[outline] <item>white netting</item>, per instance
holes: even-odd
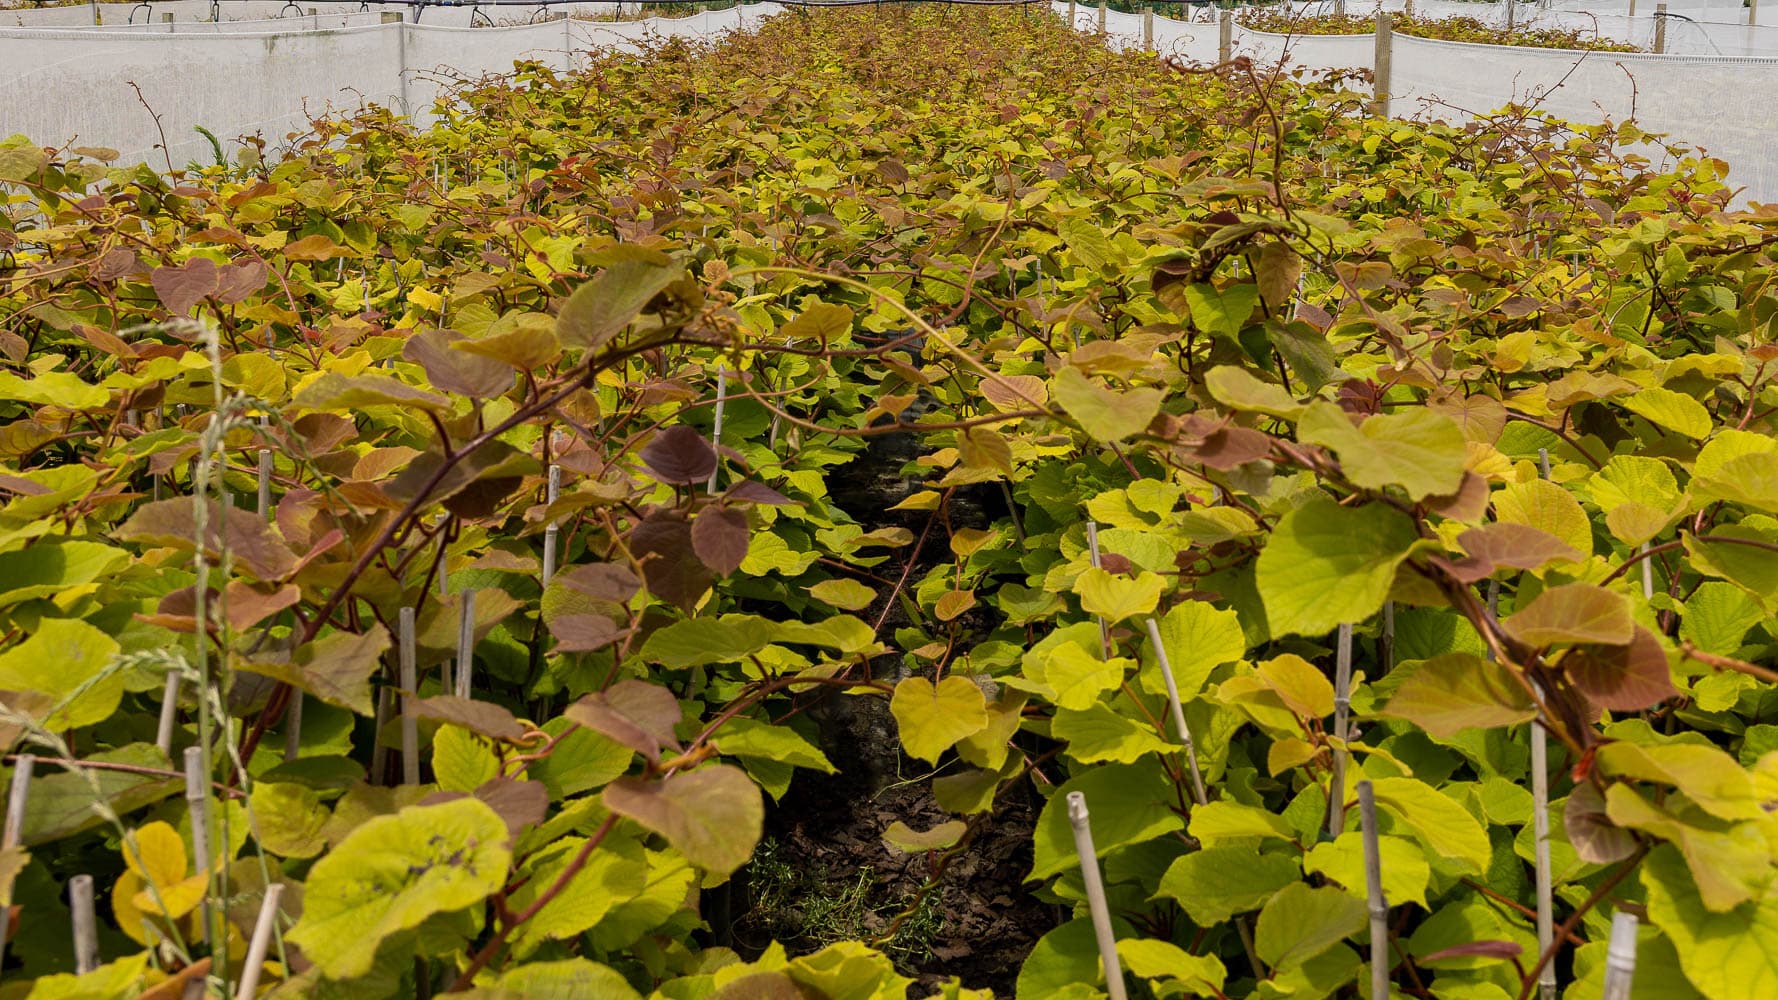
[[[1778,57],[1585,52],[1447,42],[1413,37],[1397,32],[1392,41],[1391,111],[1395,116],[1460,121],[1513,103],[1534,105],[1575,123],[1635,120],[1645,131],[1663,133],[1727,162],[1744,201],[1778,201]],[[1292,65],[1316,68],[1376,67],[1375,36],[1286,36],[1247,31],[1236,26],[1231,51],[1275,65],[1286,52]],[[1219,24],[1175,21],[1156,17],[1152,28],[1156,50],[1209,62],[1219,55]],[[1125,48],[1140,47],[1145,36],[1142,17],[1107,13],[1108,43]],[[1075,23],[1080,30],[1097,31],[1098,9],[1076,4]],[[1447,1],[1445,7],[1488,7]],[[1747,95],[1741,100],[1724,100],[1723,94]]]
[[[277,144],[289,133],[306,131],[310,116],[374,103],[424,118],[441,89],[457,79],[511,71],[515,60],[536,60],[567,70],[576,51],[633,45],[646,36],[713,37],[781,10],[771,3],[681,17],[622,22],[557,20],[507,27],[469,29],[438,24],[380,23],[316,31],[308,28],[269,33],[249,21],[245,31],[227,31],[227,23],[199,31],[0,28],[0,136],[24,134],[41,143],[107,146],[123,151],[122,161],[180,165],[211,159],[211,144],[195,128],[202,125],[224,141],[257,133]],[[356,4],[333,4],[340,11]]]

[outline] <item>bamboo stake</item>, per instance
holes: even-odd
[[[1549,807],[1547,731],[1540,721],[1533,719],[1530,730],[1532,783],[1534,806],[1536,925],[1540,954],[1547,953],[1554,947],[1553,892],[1549,838]],[[1556,1000],[1557,986],[1554,961],[1544,963],[1539,975],[1539,989],[1541,1000]],[[1539,449],[1540,476],[1546,480],[1551,476],[1548,449]],[[1534,682],[1539,700],[1544,693]]]
[[[284,759],[287,763],[299,759],[303,708],[305,696],[302,691],[294,689],[286,711]]]
[[[1365,864],[1370,928],[1371,1000],[1389,1000],[1388,905],[1382,886],[1379,838],[1373,787],[1369,780],[1360,780],[1357,785]]]
[[[181,683],[180,675],[174,671],[167,676],[163,690],[163,700],[158,723],[156,744],[162,755],[171,760],[171,750],[177,715],[177,701]]]
[[[707,494],[714,494],[720,470],[720,440],[723,428],[727,383],[726,369],[719,366],[717,374],[718,384],[714,413],[711,441],[712,450],[717,453],[717,464],[710,474],[707,484]]]
[[[1640,545],[1640,551],[1644,557],[1640,564],[1643,592],[1646,601],[1652,599],[1654,591],[1654,585],[1652,571],[1652,560],[1647,557],[1650,544],[1646,541]]]
[[[399,660],[400,684],[403,691],[401,732],[403,761],[403,784],[419,785],[419,768],[417,726],[417,679],[415,641],[415,610],[409,606],[399,610]]]
[[[1149,617],[1146,623],[1147,629],[1168,696],[1170,711],[1177,735],[1185,750],[1193,783],[1194,799],[1200,805],[1206,804],[1207,796],[1195,751],[1195,745],[1184,714],[1181,700],[1168,656],[1164,647],[1156,619]]]
[[[1089,519],[1086,523],[1086,536],[1089,549],[1090,565],[1094,568],[1101,568],[1101,555],[1098,540],[1098,532],[1096,521]],[[1107,623],[1102,616],[1096,616],[1101,636],[1102,659],[1110,659],[1110,649],[1109,628]]]
[[[29,783],[34,770],[35,756],[21,753],[16,760],[8,796],[3,830],[0,830],[0,849],[10,849],[18,847],[22,838],[23,824],[29,797]],[[0,918],[0,965],[4,964],[10,921]]]
[[[1635,915],[1621,910],[1614,914],[1606,962],[1605,982],[1601,1000],[1629,1000],[1637,959],[1637,936],[1639,921]]]
[[[1382,633],[1379,654],[1379,673],[1385,673],[1392,669],[1393,664],[1395,637],[1395,605],[1393,601],[1384,601],[1382,618]]]
[[[1351,678],[1352,625],[1341,624],[1338,631],[1336,661],[1334,737],[1343,744],[1333,749],[1332,772],[1329,800],[1328,833],[1336,838],[1343,831],[1345,815],[1344,789],[1347,755],[1343,743],[1346,738]]]
[[[475,625],[474,620],[475,590],[467,588],[462,595],[460,617],[456,673],[454,687],[455,694],[461,698],[469,698],[471,690]]]
[[[274,883],[267,886],[250,943],[242,973],[235,996],[237,1000],[252,1000],[256,993],[271,936],[278,917],[280,899],[285,887],[282,883]]]
[[[544,546],[541,583],[546,590],[556,573],[557,551],[559,526],[552,520],[546,527],[544,534]],[[549,467],[546,491],[546,506],[554,504],[558,500],[561,477],[560,466],[552,465]]]
[[[185,792],[191,824],[194,866],[199,871],[206,871],[211,865],[208,782],[203,763],[203,747],[193,746],[184,751]],[[212,926],[208,887],[202,903],[201,922],[204,942],[211,943]]]
[[[257,512],[261,518],[268,517],[270,512],[271,478],[273,467],[271,450],[261,448],[258,453]]]
[[[379,688],[377,705],[374,720],[374,737],[370,771],[370,782],[374,785],[382,785],[387,765],[388,749],[381,739],[381,735],[390,718],[392,701],[392,688],[385,684]]]
[[[1076,791],[1068,793],[1066,802],[1076,848],[1080,860],[1094,931],[1104,968],[1107,990],[1112,1000],[1127,1000],[1124,980],[1116,948],[1116,942],[1090,827],[1088,807],[1084,793]]]
[[[84,975],[93,971],[100,964],[94,903],[94,883],[91,875],[81,873],[70,880],[70,907],[72,923],[75,969],[76,975]]]

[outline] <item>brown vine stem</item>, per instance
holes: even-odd
[[[1647,854],[1649,849],[1647,844],[1640,844],[1634,854],[1624,860],[1556,930],[1554,939],[1559,942],[1567,940],[1579,925],[1584,916],[1604,900],[1625,877],[1630,874]],[[1538,975],[1553,958],[1559,946],[1553,943],[1550,948],[1539,955],[1538,961],[1522,978],[1522,988],[1516,1000],[1528,1000],[1537,987]]]
[[[1690,642],[1681,642],[1680,650],[1682,658],[1703,663],[1717,670],[1727,670],[1742,673],[1768,683],[1778,684],[1778,671],[1732,657],[1710,653],[1699,649]]]
[[[68,769],[108,771],[128,773],[160,778],[185,780],[185,772],[112,762],[73,760],[43,757],[36,757],[37,764],[58,766]],[[246,793],[213,781],[212,786],[218,793],[237,798],[246,798]],[[21,755],[7,754],[1,758],[8,763],[15,763]]]
[[[586,841],[556,879],[538,897],[531,905],[500,928],[487,944],[477,951],[465,968],[444,992],[457,992],[469,989],[473,984],[473,979],[495,956],[514,930],[536,915],[545,906],[563,892],[615,826],[618,816],[613,812]]]
[[[527,420],[553,408],[593,382],[598,373],[611,365],[641,352],[679,342],[675,336],[626,346],[590,363],[561,389],[517,410],[504,420],[465,442],[461,448],[447,454],[436,470],[421,486],[416,494],[363,551],[302,632],[296,645],[300,646],[312,641],[351,592],[356,582],[383,551],[431,500],[433,492],[455,466],[483,446]],[[281,718],[289,700],[290,686],[280,685],[265,709],[243,735],[240,751],[243,759],[249,759],[266,731]]]

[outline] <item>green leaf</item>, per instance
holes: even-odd
[[[417,388],[388,375],[368,374],[349,376],[330,371],[325,371],[302,386],[293,399],[294,405],[305,410],[354,412],[377,406],[413,408],[440,414],[448,414],[452,407],[449,397]]]
[[[1413,841],[1394,836],[1379,836],[1378,841],[1382,882],[1386,900],[1391,907],[1412,901],[1427,909],[1426,893],[1431,877],[1431,870],[1422,848]],[[1304,857],[1303,868],[1307,874],[1319,874],[1340,885],[1357,899],[1368,899],[1362,833],[1353,831],[1344,833],[1333,841],[1319,843]]]
[[[1182,828],[1185,822],[1173,809],[1178,800],[1174,786],[1156,759],[1150,758],[1128,765],[1112,764],[1093,767],[1071,778],[1051,794],[1040,815],[1034,837],[1034,863],[1029,879],[1042,879],[1079,867],[1066,805],[1067,794],[1078,790],[1087,797],[1096,855],[1100,857],[1125,846],[1151,840]]]
[[[1209,283],[1193,283],[1183,290],[1194,325],[1207,333],[1232,339],[1238,335],[1260,303],[1260,289],[1256,284],[1240,283],[1220,289]]]
[[[1637,831],[1670,841],[1682,854],[1703,907],[1713,912],[1728,912],[1764,895],[1774,883],[1769,846],[1754,823],[1744,823],[1728,826],[1691,811],[1692,823],[1682,819],[1662,806],[1650,802],[1626,784],[1618,783],[1607,786],[1606,815],[1614,826]]]
[[[782,725],[772,725],[746,716],[738,716],[721,725],[713,741],[721,754],[748,759],[767,760],[831,774],[836,770],[825,754],[793,729]]]
[[[1573,583],[1553,587],[1540,593],[1528,604],[1501,622],[1502,628],[1517,640],[1531,646],[1541,647],[1559,643],[1593,643],[1611,645],[1627,645],[1633,637],[1635,627],[1628,603],[1621,595],[1592,584]]]
[[[44,618],[29,637],[0,655],[0,691],[25,692],[48,698],[48,706],[58,706],[38,723],[55,732],[104,722],[117,710],[124,691],[124,673],[120,670],[105,671],[120,651],[120,645],[102,631],[79,619]],[[38,715],[21,703],[12,707],[23,714]]]
[[[29,847],[54,841],[106,823],[104,817],[94,807],[103,800],[116,815],[124,815],[183,790],[184,780],[110,769],[56,770],[44,775],[40,765],[39,776],[32,779],[21,835],[22,845]],[[153,744],[137,743],[84,756],[87,760],[164,773],[172,764]]]
[[[501,761],[490,742],[464,729],[454,726],[444,726],[437,731],[432,743],[432,767],[438,786],[446,791],[471,792],[487,781],[499,776]]]
[[[685,275],[683,269],[669,257],[656,251],[626,246],[626,255],[577,288],[562,308],[557,318],[557,334],[563,346],[597,349],[613,338],[638,317],[653,298]]]
[[[290,684],[324,701],[366,716],[374,715],[375,711],[369,679],[379,668],[392,642],[386,630],[373,623],[367,633],[334,632],[321,637],[281,660],[270,656],[240,663],[240,669],[259,674]]]
[[[1052,396],[1089,436],[1100,442],[1116,443],[1143,432],[1160,410],[1164,395],[1161,390],[1149,388],[1110,389],[1071,366],[1065,366],[1055,375]]]
[[[1454,861],[1473,874],[1481,874],[1487,870],[1492,851],[1486,832],[1473,816],[1455,801],[1430,785],[1412,778],[1381,778],[1371,780],[1377,806],[1393,816],[1425,847],[1430,856]]]
[[[1341,624],[1360,622],[1381,610],[1397,569],[1418,536],[1411,518],[1385,505],[1371,504],[1348,509],[1325,497],[1318,497],[1283,516],[1257,561],[1256,581],[1272,634],[1279,636],[1294,634],[1319,636]]]
[[[1211,927],[1225,922],[1235,915],[1259,908],[1278,891],[1301,880],[1303,871],[1295,860],[1280,853],[1263,854],[1251,846],[1219,846],[1204,848],[1175,859],[1159,881],[1156,897],[1177,900],[1194,923],[1201,927]]]
[[[720,764],[677,773],[656,781],[631,778],[616,780],[603,791],[603,801],[612,812],[632,819],[662,836],[692,864],[718,875],[728,875],[750,859],[762,829],[764,806],[759,788],[738,768]]]
[[[1067,741],[1069,758],[1085,763],[1112,761],[1128,764],[1148,754],[1168,751],[1169,745],[1152,728],[1121,714],[1108,705],[1096,702],[1084,710],[1059,709],[1052,723],[1051,733],[1054,738]]]
[[[899,853],[920,853],[948,848],[956,845],[967,831],[969,824],[960,820],[948,821],[937,825],[926,831],[915,831],[906,824],[898,820],[891,823],[882,838],[885,845]]]
[[[617,970],[582,958],[572,958],[554,961],[534,961],[515,965],[500,975],[489,988],[475,991],[474,996],[491,993],[491,1000],[579,1000],[588,997],[597,997],[601,1000],[641,1000],[641,996]]]
[[[1447,740],[1464,729],[1503,727],[1530,720],[1537,714],[1528,692],[1508,675],[1511,668],[1471,654],[1459,652],[1445,654],[1400,668],[1395,676],[1400,682],[1386,707],[1377,714],[1409,721],[1436,737]]]
[[[1187,993],[1196,996],[1219,997],[1227,975],[1226,969],[1221,960],[1214,955],[1193,955],[1171,942],[1151,939],[1125,939],[1117,942],[1116,948],[1121,961],[1134,976],[1146,979],[1173,979],[1182,981]]]
[[[1261,381],[1245,368],[1225,365],[1212,368],[1205,377],[1206,388],[1213,399],[1225,406],[1238,411],[1251,411],[1288,420],[1297,420],[1307,408],[1288,393],[1283,387]]]
[[[1054,693],[1053,699],[1058,708],[1084,710],[1091,706],[1101,694],[1118,687],[1133,661],[1121,658],[1104,660],[1072,643],[1063,643],[1051,652],[1043,668],[1043,680]]]
[[[858,610],[866,607],[876,599],[876,591],[870,587],[849,579],[832,579],[816,584],[808,590],[811,597],[830,605],[847,610]]]
[[[891,699],[890,709],[897,723],[902,744],[909,755],[933,763],[947,750],[961,740],[987,728],[989,722],[985,694],[976,683],[965,677],[951,675],[940,679],[936,684],[921,677],[909,677],[897,684]]]
[[[504,884],[511,862],[506,825],[492,808],[475,798],[462,798],[435,805],[407,807],[395,815],[368,819],[309,870],[302,917],[287,935],[329,978],[350,978],[370,972],[381,943],[392,934],[415,929],[435,915],[457,911],[479,903]]]
[[[1585,556],[1593,552],[1592,525],[1580,503],[1564,487],[1542,479],[1534,479],[1523,482],[1508,484],[1491,495],[1497,521],[1526,525],[1554,536]]]
[[[1083,610],[1102,617],[1109,623],[1116,623],[1128,618],[1153,612],[1165,587],[1165,580],[1156,573],[1142,572],[1134,580],[1097,567],[1091,567],[1078,577],[1075,584],[1075,592],[1080,596]]]
[[[1298,440],[1330,449],[1339,460],[1341,472],[1353,484],[1366,489],[1381,490],[1388,486],[1400,486],[1412,500],[1455,494],[1463,481],[1468,448],[1461,427],[1450,417],[1424,409],[1410,409],[1403,412],[1370,416],[1355,428],[1345,411],[1333,403],[1317,402],[1302,415],[1298,427]]]
[[[775,641],[777,625],[756,615],[732,614],[714,618],[692,618],[673,623],[651,633],[639,653],[645,659],[670,669],[685,669],[696,666],[741,661]]]
[[[1295,834],[1283,818],[1262,808],[1223,798],[1192,810],[1189,832],[1191,836],[1209,845],[1221,840],[1240,840],[1250,838],[1280,839],[1294,842]]]
[[[631,838],[608,836],[592,853],[563,890],[520,926],[511,938],[514,953],[521,957],[548,940],[570,940],[595,927],[610,911],[645,891],[649,871],[645,852],[639,843]],[[527,912],[566,872],[586,842],[586,837],[568,837],[554,842],[529,857],[520,873],[529,879],[508,898],[507,905],[515,912]]]
[[[86,383],[72,373],[51,371],[35,374],[31,379],[24,379],[11,372],[0,372],[0,400],[11,400],[43,406],[53,406],[73,410],[87,410],[105,407],[109,403],[110,393],[106,389]]]
[[[1704,406],[1691,396],[1663,388],[1655,387],[1638,390],[1617,400],[1625,408],[1664,429],[1674,431],[1695,440],[1702,440],[1710,435],[1712,420]]]
[[[333,813],[323,805],[318,791],[294,783],[259,781],[253,785],[251,795],[256,841],[270,853],[287,858],[308,858],[318,856],[327,846],[325,828]]]
[[[1287,886],[1272,897],[1261,911],[1254,929],[1255,950],[1261,959],[1278,971],[1287,971],[1315,958],[1364,927],[1367,916],[1365,903],[1335,887],[1313,888],[1300,882]]]
[[[1169,610],[1157,623],[1180,698],[1187,702],[1200,693],[1213,670],[1220,665],[1240,660],[1246,653],[1247,644],[1237,612],[1199,601],[1186,601]],[[1162,695],[1166,690],[1151,643],[1141,645],[1142,657],[1139,677],[1141,688],[1149,694]]]
[[[1605,744],[1597,750],[1596,761],[1608,774],[1673,786],[1711,815],[1727,820],[1760,819],[1767,813],[1756,792],[1753,779],[1730,754],[1712,746],[1682,743],[1642,744],[1619,740]]]
[[[1056,225],[1057,232],[1067,244],[1072,255],[1080,264],[1097,272],[1112,261],[1113,254],[1112,247],[1104,231],[1089,219],[1077,215],[1059,220]]]
[[[811,341],[825,345],[846,336],[851,330],[854,319],[853,311],[845,305],[825,302],[814,302],[803,312],[780,328],[779,333],[786,341]]]
[[[130,553],[117,548],[88,541],[44,539],[30,547],[0,554],[0,605],[9,605],[27,600],[64,594],[117,572],[130,563]]]
[[[1769,889],[1757,898],[1725,912],[1713,912],[1702,903],[1687,873],[1687,865],[1673,846],[1657,846],[1641,865],[1640,876],[1647,891],[1648,918],[1671,939],[1686,977],[1710,1000],[1740,1000],[1744,998],[1778,996],[1778,893]]]

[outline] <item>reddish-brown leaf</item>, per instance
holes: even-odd
[[[640,565],[645,586],[652,595],[689,611],[711,583],[711,573],[696,556],[689,523],[677,512],[662,510],[651,513],[630,533],[630,548]]]
[[[219,290],[218,267],[212,260],[199,257],[177,267],[168,266],[156,268],[150,274],[150,282],[158,297],[171,314],[177,317],[187,316],[193,307]]]
[[[743,501],[766,505],[787,506],[794,505],[798,503],[765,485],[751,480],[744,480],[731,487],[724,496],[725,501]]]
[[[665,483],[682,485],[705,481],[716,469],[717,455],[710,445],[696,429],[681,425],[664,430],[656,436],[642,449],[640,456],[647,467],[656,478]]]
[[[636,680],[623,680],[604,691],[586,695],[566,710],[565,716],[580,725],[641,753],[652,762],[658,761],[661,746],[679,748],[674,729],[682,716],[679,700],[666,688]]]
[[[212,500],[205,503],[208,513],[202,549],[210,559],[217,559],[224,546],[235,563],[263,581],[280,581],[295,570],[296,557],[264,519],[247,510],[224,505]],[[122,541],[187,548],[197,548],[196,500],[188,497],[151,502],[138,509],[113,535]]]
[[[626,630],[622,629],[608,617],[600,614],[586,613],[554,616],[549,623],[550,633],[557,639],[556,652],[587,652],[604,648],[622,637]]]
[[[1590,782],[1578,781],[1565,802],[1563,819],[1566,835],[1577,853],[1583,860],[1597,864],[1611,864],[1628,857],[1636,850],[1637,842],[1633,833],[1617,826],[1609,819],[1604,798]]]
[[[506,708],[492,703],[449,695],[441,695],[418,700],[414,705],[417,717],[456,726],[491,739],[515,743],[523,741],[527,730]]]
[[[1624,646],[1580,646],[1559,661],[1570,682],[1594,704],[1609,711],[1632,712],[1652,707],[1679,695],[1672,682],[1666,653],[1659,638],[1646,628],[1637,627],[1630,643]]]
[[[717,506],[703,509],[692,522],[691,537],[695,553],[702,562],[717,575],[726,575],[735,571],[747,555],[751,532],[746,516],[738,510]]]
[[[628,566],[612,563],[590,563],[575,566],[560,573],[555,579],[567,588],[597,599],[620,604],[627,603],[640,589],[641,583]]]

